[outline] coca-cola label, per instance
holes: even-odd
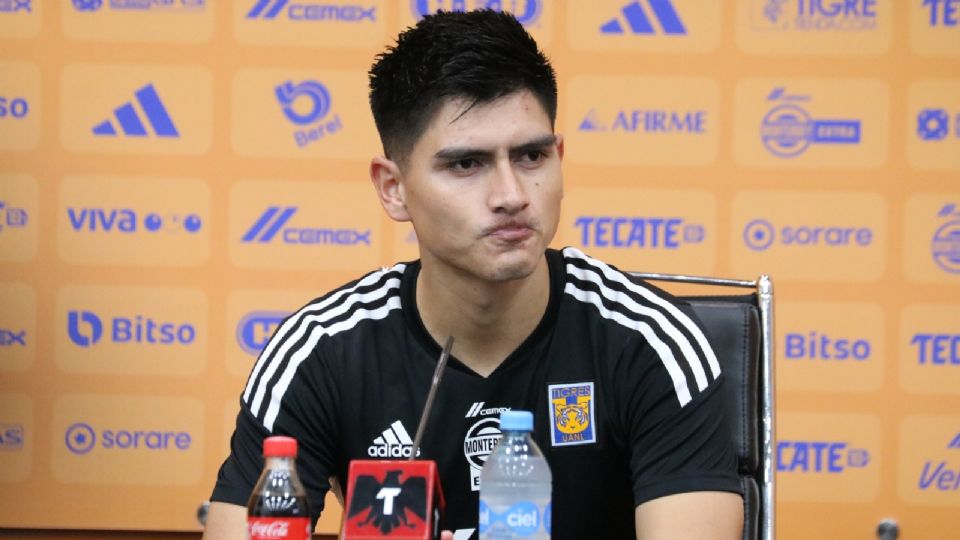
[[[249,540],[305,540],[310,538],[309,523],[309,518],[301,517],[248,517]]]

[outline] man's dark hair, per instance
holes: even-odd
[[[557,87],[553,68],[534,40],[512,14],[485,9],[465,12],[439,12],[425,17],[413,27],[400,34],[395,45],[380,54],[369,72],[371,108],[387,157],[403,164],[435,113],[447,99],[466,99],[469,107],[490,102],[520,90],[529,90],[540,102],[553,124],[557,108]]]

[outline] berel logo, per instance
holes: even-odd
[[[686,35],[687,31],[670,0],[646,0],[647,6],[651,11],[652,17],[648,16],[647,12],[640,1],[634,1],[622,7],[621,12],[623,21],[625,21],[630,33],[636,35],[650,35],[661,33],[668,35]],[[604,34],[625,34],[625,29],[620,17],[616,17],[602,24],[599,31]],[[652,21],[656,21],[659,27],[655,29]]]
[[[338,133],[344,128],[343,123],[339,115],[335,113],[330,119],[326,118],[331,109],[331,96],[326,86],[315,80],[308,80],[295,84],[289,80],[275,87],[275,95],[287,120],[301,128],[294,132],[293,137],[298,147],[302,147]]]

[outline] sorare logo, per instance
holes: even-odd
[[[343,123],[338,113],[330,116],[332,104],[331,94],[325,85],[315,80],[307,80],[295,84],[291,81],[286,81],[275,87],[275,96],[286,119],[291,123],[298,127],[293,133],[293,137],[298,147],[302,148],[337,134],[343,129]]]
[[[181,321],[166,321],[142,314],[103,316],[93,311],[79,309],[67,311],[67,333],[72,343],[79,347],[88,348],[93,347],[105,340],[117,345],[166,346],[188,346],[196,340],[197,331],[195,325]]]
[[[115,10],[148,11],[203,11],[206,7],[206,0],[109,0],[106,5],[110,9]],[[103,0],[73,0],[74,9],[81,12],[97,12],[105,5]]]
[[[344,2],[340,3],[328,2],[291,2],[287,0],[257,0],[246,14],[246,19],[274,20],[282,15],[290,21],[360,23],[366,21],[373,22],[377,20],[376,6],[369,6],[364,4]]]
[[[0,14],[11,14],[20,12],[27,13],[33,13],[32,6],[32,0],[0,0]]]
[[[677,216],[578,216],[574,221],[574,227],[580,231],[580,242],[585,247],[607,247],[621,249],[642,249],[675,250],[689,244],[701,244],[706,238],[706,229],[702,224],[692,223],[685,218]]]
[[[854,32],[875,30],[878,26],[877,0],[752,0],[753,20],[759,22],[760,29],[792,30],[810,32]]]
[[[236,329],[236,335],[237,341],[242,350],[248,354],[255,356],[259,355],[283,320],[287,317],[290,313],[277,311],[253,311],[245,315],[239,322]]]
[[[336,245],[351,246],[363,244],[368,246],[372,245],[372,229],[365,230],[344,228],[287,226],[298,210],[297,206],[271,206],[266,208],[256,221],[241,238],[241,243],[252,243],[267,244],[278,240],[284,244],[295,245]]]
[[[960,207],[955,203],[947,203],[939,211],[937,215],[941,223],[932,236],[930,248],[933,261],[940,269],[951,274],[960,274]]]
[[[812,145],[856,145],[861,143],[862,122],[857,119],[813,119],[807,108],[813,101],[812,95],[788,94],[784,87],[778,87],[773,89],[766,99],[773,105],[763,118],[760,129],[760,134],[764,147],[775,156],[782,158],[794,158],[801,155]]]
[[[960,139],[960,111],[949,111],[944,108],[924,108],[917,113],[916,131],[916,135],[921,141],[925,142],[934,143],[946,140],[951,138]]]
[[[154,136],[162,138],[179,138],[180,134],[154,85],[150,83],[135,91],[134,95],[135,99],[119,105],[114,111],[114,118],[119,125],[124,136],[131,137],[147,137]],[[114,137],[119,135],[116,126],[109,118],[93,126],[92,131],[94,135]],[[148,132],[143,121],[144,117],[150,125],[152,132]]]
[[[602,34],[619,35],[627,34],[638,35],[655,35],[682,36],[687,34],[687,30],[671,0],[646,0],[630,2],[622,7],[619,15],[603,23],[599,29]]]
[[[411,0],[410,4],[412,13],[415,18],[420,19],[439,10],[450,11],[468,11],[478,9],[488,9],[498,11],[506,11],[512,14],[523,26],[535,24],[540,18],[543,7],[544,0]]]
[[[19,229],[27,226],[30,218],[28,212],[23,208],[14,206],[3,200],[0,200],[0,236],[6,229]]]
[[[181,452],[190,450],[193,440],[191,434],[186,431],[169,431],[122,427],[97,428],[86,422],[75,422],[66,428],[64,435],[64,442],[67,449],[75,455],[87,455],[97,448],[107,451],[127,451],[148,450],[152,452],[163,451]]]
[[[867,467],[871,461],[870,452],[866,449],[856,447],[848,441],[824,440],[779,440],[777,444],[776,453],[777,471],[783,473],[806,474],[841,474],[850,469],[858,469]]]
[[[792,224],[778,225],[765,218],[751,220],[745,225],[742,236],[744,244],[753,251],[764,251],[777,244],[784,246],[801,248],[817,246],[838,247],[857,247],[866,248],[872,245],[874,238],[874,231],[868,227],[846,226],[836,226],[817,224]]]

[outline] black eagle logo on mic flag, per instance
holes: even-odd
[[[368,508],[372,509],[366,519],[357,526],[365,526],[371,523],[384,534],[388,534],[402,523],[409,528],[415,528],[416,524],[411,524],[406,513],[408,510],[425,522],[426,494],[426,479],[422,477],[411,477],[401,483],[399,478],[403,470],[389,470],[386,474],[382,485],[373,475],[359,475],[356,480],[350,503],[350,511],[348,519],[352,519]]]

